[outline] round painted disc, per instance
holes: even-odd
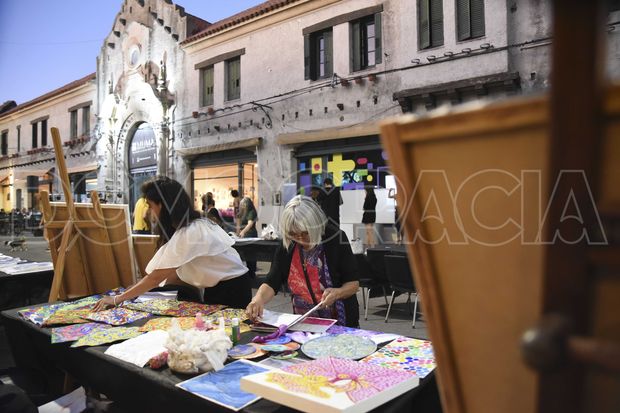
[[[298,353],[297,351],[296,351],[289,350],[285,351],[276,355],[273,355],[272,358],[279,360],[281,360],[290,359],[295,357],[299,354]]]
[[[291,342],[291,338],[290,338],[286,336],[280,336],[278,338],[266,341],[266,343],[264,344],[271,345],[283,345],[288,343]]]
[[[343,334],[341,335],[327,335],[310,340],[303,344],[301,348],[304,354],[311,358],[316,359],[324,357],[331,357],[355,360],[363,358],[375,352],[377,347],[375,343],[368,338],[351,335]]]
[[[261,350],[260,346],[253,343],[249,344],[250,346],[254,347],[255,351],[255,352],[245,356],[237,356],[232,358],[241,359],[252,359],[260,357],[268,353],[264,352],[266,351]]]
[[[256,352],[257,350],[254,346],[250,345],[238,345],[228,350],[228,355],[231,357],[238,357],[247,356],[252,354]]]
[[[269,344],[261,346],[262,351],[275,352],[281,352],[285,351],[290,350],[287,346],[278,344]]]
[[[284,345],[291,350],[297,350],[302,346],[298,343],[294,342],[290,342]]]

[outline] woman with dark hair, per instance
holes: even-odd
[[[205,216],[215,223],[219,225],[220,227],[224,228],[224,223],[219,213],[219,212],[215,206],[215,201],[211,192],[206,193],[205,203],[206,207],[205,212]]]
[[[126,300],[130,300],[158,286],[163,282],[167,284],[188,284],[198,288],[204,288],[204,298],[207,303],[228,305],[232,307],[245,308],[251,299],[251,283],[247,269],[243,264],[237,252],[232,248],[233,240],[217,225],[208,219],[202,219],[200,212],[193,209],[191,199],[180,183],[166,177],[158,177],[142,185],[142,191],[147,201],[153,224],[153,232],[159,236],[158,244],[159,248],[146,268],[147,275],[120,295],[102,298],[95,306],[95,310],[100,310],[108,306],[116,306]]]
[[[258,235],[256,227],[257,219],[257,212],[252,200],[248,197],[244,197],[241,201],[239,211],[240,230],[238,234],[240,238],[248,238],[257,237]],[[257,266],[256,261],[246,261],[246,264],[249,270],[250,277],[255,279],[256,270]]]
[[[372,186],[368,185],[365,188],[366,194],[363,206],[363,210],[362,223],[365,224],[366,230],[366,237],[367,243],[370,247],[374,247],[376,244],[374,229],[374,224],[376,221],[376,209],[377,199]]]

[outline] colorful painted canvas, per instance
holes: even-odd
[[[430,341],[401,337],[380,349],[375,353],[361,360],[362,362],[378,366],[406,371],[420,378],[426,377],[436,366],[432,345]]]
[[[146,312],[155,315],[164,315],[166,311],[174,310],[172,311],[178,310],[179,306],[179,301],[170,299],[152,299],[147,301],[135,302],[129,302],[124,304],[124,307],[137,311]]]
[[[108,310],[92,312],[84,317],[87,319],[117,326],[127,324],[150,316],[150,314],[121,307],[116,307]]]
[[[96,330],[112,328],[112,326],[99,323],[86,323],[54,328],[51,329],[51,343],[53,344],[71,341],[75,341],[87,335]]]
[[[349,359],[354,360],[363,358],[371,354],[376,351],[376,344],[368,338],[351,335],[326,335],[310,340],[304,343],[301,348],[302,352],[309,357],[316,359],[327,357],[333,357],[343,359]]]
[[[105,329],[100,329],[93,331],[87,335],[82,337],[72,344],[71,347],[92,346],[96,346],[115,342],[125,340],[136,337],[142,334],[137,327],[112,327]]]
[[[62,309],[57,311],[53,314],[43,323],[43,327],[47,327],[57,325],[77,324],[82,323],[86,323],[90,322],[85,317],[92,312],[92,306],[88,306],[87,308],[83,309],[70,310],[66,310]]]
[[[419,379],[407,372],[384,368],[354,361],[329,357],[300,364],[285,367],[281,370],[258,374],[242,378],[241,388],[283,405],[307,412],[319,411],[323,413],[332,412],[365,412],[377,407],[419,385]]]
[[[204,318],[205,322],[210,323],[214,325],[218,325],[220,317],[224,318],[226,330],[229,335],[231,334],[232,318],[238,318],[240,322],[239,326],[240,328],[240,333],[244,333],[250,330],[250,326],[242,321],[248,319],[246,312],[242,309],[227,308],[218,311]]]
[[[101,295],[97,295],[95,296],[87,297],[79,300],[68,302],[61,302],[49,305],[34,307],[21,310],[18,313],[21,317],[37,325],[41,326],[51,315],[60,310],[72,310],[81,308],[95,304],[101,297]]]
[[[181,329],[186,330],[193,328],[195,323],[195,317],[178,317],[174,318],[168,317],[160,317],[149,320],[142,326],[139,330],[145,332],[157,330],[162,330],[166,331],[170,329],[173,319],[177,321]]]
[[[334,334],[338,335],[341,334],[345,334],[354,335],[362,337],[367,337],[369,338],[373,336],[381,333],[382,332],[353,328],[344,326],[336,325],[332,325],[326,332],[330,334]]]
[[[222,369],[216,372],[207,373],[177,384],[177,386],[198,396],[204,398],[224,407],[237,411],[261,398],[253,394],[243,391],[240,387],[240,381],[242,377],[268,371],[270,370],[255,363],[242,360],[238,360],[227,365]]]
[[[193,317],[199,312],[204,315],[209,315],[225,308],[227,306],[214,304],[216,305],[205,304],[183,301],[178,301],[178,309],[170,309],[163,311],[158,315],[163,315],[179,317]]]

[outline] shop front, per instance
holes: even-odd
[[[136,202],[141,196],[141,187],[143,183],[157,175],[157,147],[155,134],[151,126],[147,123],[142,123],[137,126],[131,138],[130,143],[128,146],[129,152],[127,156],[128,160],[129,193],[130,195],[129,204],[132,212]]]

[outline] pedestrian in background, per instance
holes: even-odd
[[[374,225],[376,221],[376,209],[377,199],[372,186],[368,184],[365,188],[366,193],[364,202],[363,207],[364,213],[363,211],[362,223],[365,224],[366,230],[366,241],[369,247],[373,247],[376,246],[376,242],[374,229]]]
[[[244,238],[258,237],[256,226],[257,222],[257,211],[252,201],[249,197],[244,197],[240,203],[240,211],[239,213],[241,230],[238,233],[239,237]],[[246,265],[248,268],[250,277],[254,279],[257,266],[256,261],[246,261]]]
[[[151,234],[150,219],[149,221],[148,213],[149,207],[145,197],[141,196],[137,201],[134,207],[134,211],[133,216],[134,222],[132,230],[133,234]]]

